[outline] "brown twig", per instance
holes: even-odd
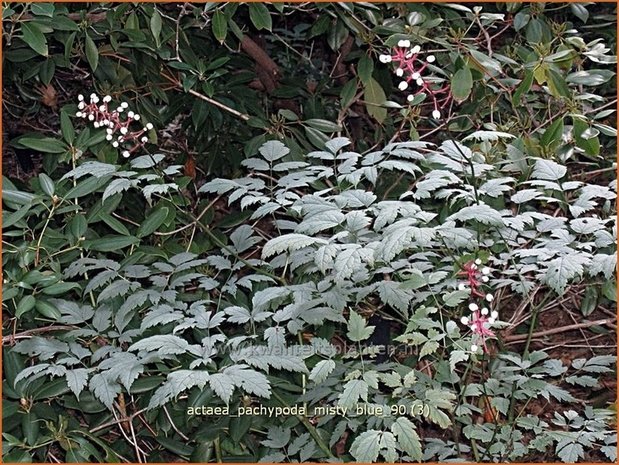
[[[30,338],[34,335],[38,333],[43,333],[49,331],[58,331],[78,329],[77,327],[73,326],[47,326],[39,328],[35,328],[18,333],[2,337],[2,345],[11,344],[18,339],[25,339]]]
[[[132,419],[144,412],[148,410],[148,408],[144,408],[137,411],[126,417],[107,422],[92,429],[88,432],[93,433],[98,431]]]
[[[331,73],[331,77],[335,79],[340,85],[344,85],[348,81],[346,78],[346,68],[344,62],[346,58],[349,54],[351,52],[354,41],[352,36],[349,36],[340,48],[334,67]]]
[[[613,320],[607,319],[593,321],[580,323],[546,330],[534,333],[530,336],[533,338],[536,338],[564,332],[578,329],[583,328],[588,328],[594,326],[599,326],[606,325]],[[509,335],[502,339],[506,342],[521,341],[525,341],[529,336],[528,334],[520,334],[516,335]]]
[[[250,116],[246,114],[240,112],[216,100],[210,98],[196,91],[189,89],[187,92],[194,96],[203,100],[240,118],[245,121],[249,120]],[[161,73],[161,76],[168,80],[170,83],[174,84],[174,87],[182,90],[183,88],[182,83],[177,79],[172,76],[165,73]]]

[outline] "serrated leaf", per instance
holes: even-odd
[[[32,380],[44,375],[49,367],[52,366],[48,363],[42,363],[38,364],[24,368],[23,370],[18,373],[13,382],[13,387],[15,387],[21,380],[30,378]]]
[[[552,160],[542,159],[537,159],[532,173],[532,177],[536,179],[555,181],[566,175],[567,169],[566,167],[557,163]]]
[[[557,258],[552,260],[547,263],[547,270],[542,280],[560,295],[564,294],[568,282],[577,276],[581,276],[584,271],[584,265],[588,264],[591,260],[589,256],[580,252],[574,252]]]
[[[444,304],[449,307],[454,307],[458,305],[466,299],[467,299],[469,295],[469,291],[465,290],[455,290],[444,295],[443,300]]]
[[[391,430],[396,437],[399,445],[414,461],[421,461],[422,457],[422,451],[420,439],[413,423],[406,417],[399,416],[391,426]]]
[[[124,191],[136,186],[137,181],[133,181],[128,179],[122,178],[118,178],[111,181],[106,188],[102,196],[102,200],[104,201],[108,198],[113,195]]]
[[[423,346],[419,354],[419,358],[421,358],[427,355],[429,355],[437,351],[439,347],[440,347],[438,342],[436,341],[427,341]]]
[[[68,386],[78,399],[80,394],[85,387],[87,383],[89,370],[85,368],[77,368],[79,369],[68,370],[65,374]]]
[[[452,371],[455,371],[457,363],[461,362],[466,361],[469,359],[469,353],[463,350],[453,350],[450,355],[449,363]]]
[[[225,369],[223,373],[227,375],[233,379],[236,386],[251,394],[266,398],[270,398],[271,394],[271,390],[269,382],[265,375],[254,370],[248,369],[246,365],[240,364]]]
[[[330,359],[328,360],[322,360],[318,362],[310,372],[309,379],[313,381],[318,384],[322,383],[335,368],[336,366],[335,362]]]
[[[160,162],[165,159],[165,155],[161,154],[154,154],[152,155],[145,155],[141,156],[131,159],[130,164],[132,168],[139,169],[144,169],[151,168]]]
[[[215,373],[210,376],[209,380],[209,384],[217,396],[219,396],[227,405],[234,391],[234,383],[233,379],[226,375],[222,373]]]
[[[368,339],[374,331],[375,327],[373,326],[367,326],[365,319],[353,310],[351,310],[347,326],[348,331],[347,336],[351,341],[356,342],[362,341]]]
[[[351,446],[350,451],[351,455],[355,458],[357,462],[366,463],[372,463],[377,461],[380,449],[381,431],[369,430],[360,434],[354,441]]]
[[[272,239],[265,244],[262,251],[262,257],[267,258],[273,255],[287,251],[292,252],[309,246],[315,244],[325,244],[328,242],[323,239],[316,238],[302,234],[290,233],[292,234],[286,234]]]
[[[366,381],[362,380],[350,380],[345,384],[343,392],[340,395],[338,399],[338,406],[345,408],[353,408],[360,400],[367,401],[368,391],[369,387]]]
[[[93,177],[100,178],[115,173],[117,170],[117,166],[96,161],[88,161],[68,172],[61,178],[62,180],[70,178],[78,179],[86,175],[95,176]]]
[[[178,370],[169,374],[167,380],[152,396],[149,403],[148,408],[154,408],[164,404],[184,391],[193,387],[204,388],[210,377],[209,373],[205,371],[191,370]]]
[[[259,148],[260,153],[268,162],[272,162],[282,158],[287,155],[291,151],[282,142],[278,141],[268,141]]]
[[[189,345],[187,341],[177,336],[171,335],[156,335],[154,336],[148,337],[137,342],[130,346],[127,350],[132,351],[139,351],[144,350],[150,352],[156,352],[160,355],[177,355],[187,352]]]
[[[121,386],[115,381],[111,380],[106,373],[99,373],[92,376],[89,383],[89,388],[93,395],[105,405],[108,409],[112,410],[114,401],[119,393],[121,392]]]
[[[278,426],[269,426],[268,438],[260,443],[264,445],[271,448],[278,449],[284,447],[289,444],[291,433],[291,429]]]
[[[555,451],[558,457],[565,463],[575,463],[579,461],[579,459],[584,457],[584,450],[582,445],[576,442],[573,442],[569,439],[558,441]]]
[[[403,288],[399,282],[389,281],[383,281],[377,284],[377,290],[382,301],[383,302],[400,311],[404,315],[408,315],[409,304],[413,298],[413,294],[409,291]]]
[[[465,221],[474,220],[484,224],[499,226],[503,226],[504,224],[501,214],[496,210],[485,204],[479,204],[465,207],[446,218],[446,221],[452,221],[456,220]]]

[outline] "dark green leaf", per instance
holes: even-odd
[[[227,19],[224,13],[218,10],[213,14],[212,21],[212,29],[214,37],[221,43],[224,43],[227,33]]]
[[[21,418],[22,430],[24,434],[27,444],[31,446],[35,445],[39,437],[39,432],[41,423],[36,414],[33,411],[21,413]]]
[[[61,132],[64,139],[68,144],[73,144],[75,137],[75,132],[74,127],[70,118],[68,114],[64,110],[61,114]]]
[[[51,197],[54,193],[55,185],[54,187],[54,182],[48,175],[44,173],[40,173],[38,177],[39,177],[39,181],[41,188],[45,194],[46,194]]]
[[[128,229],[118,220],[112,216],[106,213],[101,213],[98,217],[116,232],[125,236],[129,236],[131,235]]]
[[[169,213],[169,209],[167,207],[163,207],[155,210],[147,217],[138,229],[137,233],[137,237],[141,238],[149,235],[156,231],[165,221]]]
[[[541,145],[551,148],[556,146],[561,140],[563,132],[564,125],[562,117],[558,117],[545,131],[540,140]]]
[[[55,139],[46,137],[40,138],[23,137],[18,139],[18,143],[26,147],[36,150],[40,152],[49,153],[63,153],[67,151],[68,147],[62,141]]]
[[[551,31],[544,20],[537,18],[535,18],[530,20],[527,26],[526,31],[526,35],[527,41],[534,44],[541,43],[546,43],[550,41],[552,37]]]
[[[584,121],[579,118],[573,118],[573,131],[576,142],[576,146],[583,150],[587,155],[591,156],[595,156],[599,155],[600,151],[600,142],[598,137],[590,137],[592,138],[583,137],[586,133],[590,126]]]
[[[70,282],[58,282],[42,289],[43,294],[55,296],[64,294],[75,289],[80,289],[80,285],[78,283]]]
[[[530,19],[530,15],[524,11],[521,11],[516,14],[514,18],[514,28],[517,32],[518,31],[527,25]]]
[[[520,83],[517,88],[512,97],[512,103],[515,107],[520,105],[521,97],[529,91],[533,82],[534,75],[532,71],[526,71],[525,76]]]
[[[350,105],[352,101],[356,94],[358,85],[357,79],[352,79],[346,83],[343,87],[340,93],[341,105],[342,107],[346,107]]]
[[[587,9],[583,4],[577,3],[570,3],[570,8],[573,14],[583,22],[583,23],[587,23],[589,17],[589,13]]]
[[[153,14],[150,19],[150,29],[153,36],[156,42],[159,43],[159,38],[161,33],[162,27],[162,19],[157,9],[155,9]]]
[[[21,317],[23,314],[28,312],[34,308],[36,301],[35,297],[32,295],[25,295],[20,301],[17,306],[15,314],[17,318]]]
[[[28,202],[17,210],[17,211],[10,213],[7,210],[3,211],[2,222],[2,226],[5,230],[11,226],[15,225],[18,222],[28,214],[30,210],[31,206],[30,202]]]
[[[64,197],[66,199],[72,199],[76,198],[83,197],[95,191],[105,185],[109,182],[110,176],[105,176],[100,178],[95,177],[91,177],[82,181],[75,186],[66,193]]]
[[[46,38],[39,28],[37,27],[36,23],[28,22],[22,22],[21,24],[23,39],[33,50],[39,54],[44,56],[48,56],[48,47]]]
[[[55,5],[52,3],[31,3],[31,10],[32,14],[36,15],[41,16],[53,17],[55,9]]]
[[[87,249],[103,252],[119,251],[124,248],[139,242],[139,238],[131,236],[107,236],[100,239],[85,241],[83,246]]]
[[[384,91],[378,82],[371,77],[368,82],[364,87],[364,98],[366,102],[366,108],[368,113],[380,123],[381,123],[387,118],[387,109],[382,107],[386,100],[386,96]]]
[[[2,199],[7,202],[11,202],[20,205],[28,205],[33,203],[37,198],[34,194],[13,190],[5,189],[2,190]]]
[[[565,79],[559,74],[551,69],[546,69],[546,75],[548,84],[551,94],[555,97],[561,97],[570,98],[571,94],[570,90],[566,83]]]
[[[471,92],[473,83],[472,76],[471,72],[468,66],[464,66],[453,75],[451,82],[451,88],[452,94],[455,100],[459,102],[466,100],[469,96]]]
[[[272,20],[268,9],[266,5],[262,3],[258,2],[249,3],[249,8],[250,18],[253,24],[258,30],[265,29],[271,32],[272,28]]]
[[[363,84],[367,84],[371,77],[374,69],[374,63],[372,59],[367,55],[363,54],[360,59],[357,68],[357,73],[359,78]]]
[[[86,57],[90,67],[93,72],[97,69],[99,60],[99,53],[97,48],[94,42],[87,33],[85,39],[85,47]]]
[[[48,302],[44,300],[38,299],[35,304],[35,309],[42,315],[47,318],[54,320],[58,320],[62,316],[59,310],[55,306]]]
[[[303,122],[311,127],[320,131],[328,133],[340,131],[342,128],[337,124],[327,120],[321,119],[310,119]]]
[[[68,228],[70,232],[76,239],[82,237],[86,233],[87,227],[87,222],[85,216],[81,214],[77,214],[69,221]]]

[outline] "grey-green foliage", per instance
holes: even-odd
[[[362,154],[349,150],[350,140],[340,137],[327,142],[324,150],[309,153],[306,162],[286,161],[289,149],[279,141],[270,141],[244,163],[251,173],[238,179],[215,179],[200,187],[200,194],[217,193],[253,212],[250,220],[270,219],[277,233],[266,241],[252,225],[242,225],[231,232],[228,244],[206,258],[184,253],[146,263],[93,258],[79,259],[65,271],[65,279],[79,281],[89,276],[83,296],[91,295],[90,304],[56,300],[62,323],[76,327],[59,338],[33,338],[17,344],[14,350],[38,358],[37,364],[24,370],[15,382],[29,382],[44,375],[63,377],[77,397],[87,388],[110,409],[117,395],[154,367],[166,366],[166,378],[149,401],[148,408],[157,408],[193,388],[210,387],[223,404],[229,404],[237,391],[267,399],[274,393],[270,375],[284,372],[304,381],[302,401],[311,407],[327,404],[353,409],[362,404],[387,409],[384,415],[327,416],[292,443],[282,440],[291,430],[271,429],[263,445],[270,450],[265,458],[277,462],[293,455],[305,460],[328,457],[319,435],[332,446],[349,430],[356,434],[349,453],[358,461],[462,459],[471,448],[437,438],[420,439],[415,429],[422,420],[442,428],[462,427],[465,438],[478,441],[477,452],[494,459],[512,460],[553,446],[561,460],[581,459],[583,448],[595,445],[610,458],[614,447],[608,432],[608,412],[580,408],[566,386],[592,386],[598,374],[610,369],[609,358],[574,361],[571,370],[537,352],[523,360],[513,354],[503,354],[493,364],[486,382],[465,386],[457,368],[465,363],[475,367],[479,357],[470,355],[471,337],[462,334],[457,322],[470,292],[458,289],[454,272],[462,265],[460,258],[483,254],[495,272],[492,287],[526,297],[540,285],[559,295],[581,280],[615,281],[616,227],[612,205],[616,197],[616,184],[594,185],[568,178],[565,165],[549,159],[527,159],[517,141],[502,145],[509,137],[482,132],[471,135],[467,141],[480,140],[483,151],[452,140],[436,147],[424,142],[393,143],[377,151]],[[392,363],[368,366],[373,351],[367,347],[341,355],[328,341],[315,337],[309,345],[299,343],[301,333],[329,322],[344,324],[352,347],[366,340],[374,331],[352,308],[375,298],[392,308],[407,330],[397,340],[414,349],[416,360],[432,362],[432,375],[413,367]],[[481,413],[473,399],[491,395],[497,412],[508,414],[510,398],[525,402],[539,396],[569,405],[582,413],[558,415],[550,425],[520,415],[508,425],[475,424],[472,417]],[[131,188],[142,189],[147,198],[177,186],[160,182],[140,188],[142,177],[101,164],[78,167],[67,176],[114,176],[104,196]],[[394,198],[379,198],[376,183],[399,176],[403,187]],[[132,161],[135,169],[152,167],[159,161],[155,156]],[[534,442],[524,443],[522,430],[543,430]],[[99,347],[81,345],[80,340],[100,337],[109,342]],[[259,244],[262,257],[241,259],[240,255]],[[500,163],[485,158],[503,146],[505,152]],[[170,167],[163,173],[172,178],[179,167]],[[238,327],[245,333],[230,336],[228,329]],[[408,414],[392,414],[394,405]]]
[[[345,150],[351,142],[341,137],[328,143],[324,151],[310,153],[307,157],[320,160],[320,165],[278,162],[288,151],[280,142],[269,142],[260,155],[244,162],[254,174],[234,181],[216,179],[202,186],[202,192],[230,193],[230,199],[252,206],[254,219],[274,216],[281,234],[264,244],[262,256],[275,269],[282,269],[290,276],[312,276],[312,282],[302,285],[309,293],[275,313],[278,323],[288,321],[287,328],[292,335],[321,316],[314,310],[321,305],[341,311],[373,295],[399,312],[409,326],[400,340],[419,347],[419,358],[433,356],[443,360],[449,346],[448,365],[452,371],[458,363],[469,361],[468,342],[453,321],[441,321],[439,308],[418,306],[430,303],[456,308],[468,297],[468,291],[455,290],[453,257],[481,250],[497,250],[488,263],[499,272],[492,285],[527,296],[536,286],[546,286],[561,296],[569,285],[584,279],[614,279],[616,227],[611,203],[616,197],[616,182],[604,187],[568,179],[566,166],[550,159],[525,159],[518,144],[508,145],[505,163],[487,163],[483,153],[451,140],[436,148],[420,141],[390,145],[379,151],[363,154]],[[317,386],[306,395],[310,403],[336,399],[342,407],[375,402],[382,397],[374,380],[385,379],[391,382],[393,401],[406,390],[399,385],[397,372],[351,369],[337,395],[319,387],[344,376],[330,357],[317,362],[309,377]],[[403,449],[391,430],[374,426],[355,439],[350,453],[359,461],[394,460],[410,452]],[[524,445],[512,427],[500,431],[484,426],[468,425],[464,434],[471,440],[482,428],[496,444],[484,454],[512,459],[543,448],[538,444]],[[508,390],[493,398],[500,412],[506,415],[510,396],[525,399],[541,397],[565,403],[576,402],[570,393],[551,381],[531,380],[527,385],[521,377],[512,382],[523,383],[515,393]],[[381,200],[373,193],[376,182],[386,170],[398,170],[413,187],[401,193],[398,200]],[[431,403],[427,419],[447,428],[453,423],[449,415]],[[351,310],[348,337],[352,342],[368,337]],[[479,409],[462,402],[458,408],[458,420],[466,425]],[[454,393],[444,387],[435,391],[443,409],[451,410]],[[557,443],[556,455],[565,461],[572,458],[554,433],[547,444]],[[422,457],[460,457],[445,442],[435,453]],[[559,381],[574,384],[594,383],[594,377],[570,376]],[[470,140],[496,141],[504,136],[489,138],[486,131],[471,135]],[[596,444],[609,454],[607,429]],[[429,387],[419,388],[413,398],[424,399]],[[331,443],[338,441],[342,430],[335,426]],[[262,173],[275,173],[275,180],[263,181]],[[386,272],[399,278],[395,281],[382,278]],[[422,459],[421,449],[409,457]],[[446,375],[444,382],[458,382]],[[507,378],[497,370],[497,379]]]

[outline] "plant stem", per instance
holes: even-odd
[[[315,427],[302,415],[297,415],[297,417],[306,428],[315,441],[319,448],[330,458],[335,458],[332,453],[330,449],[319,434]],[[275,398],[280,401],[283,406],[290,407],[276,392],[272,392]]]

